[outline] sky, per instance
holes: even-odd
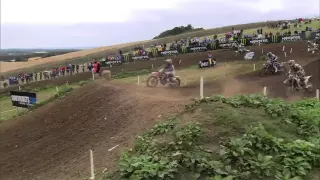
[[[99,0],[1,0],[1,27],[0,31],[1,35],[0,43],[2,49],[7,48],[72,48],[95,47],[104,46],[135,41],[151,39],[166,30],[178,26],[191,24],[195,27],[211,28],[229,25],[271,20],[288,19],[292,19],[300,17],[310,17],[319,16],[320,12],[320,0],[314,0],[205,0]]]

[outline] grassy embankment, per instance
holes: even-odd
[[[223,180],[246,180],[251,179],[260,180],[318,180],[320,176],[320,102],[315,99],[304,100],[289,104],[279,99],[269,99],[261,95],[241,96],[229,98],[219,96],[209,97],[202,100],[197,100],[193,104],[187,105],[185,111],[179,115],[157,124],[151,129],[137,138],[135,147],[122,154],[118,171],[106,175],[103,179],[173,179],[186,180],[190,179]]]
[[[31,89],[21,89],[21,91],[36,92],[37,94],[37,102],[34,106],[29,109],[18,108],[12,106],[11,98],[10,98],[9,94],[4,96],[0,96],[0,110],[1,108],[0,117],[0,121],[13,119],[26,113],[31,110],[33,110],[41,106],[49,103],[55,100],[55,99],[62,98],[68,93],[75,89],[79,88],[85,84],[89,82],[90,81],[79,81],[81,82],[70,84],[68,84],[60,86],[49,86],[41,88]]]

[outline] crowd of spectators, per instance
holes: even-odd
[[[274,23],[269,23],[267,28],[278,28],[278,32],[274,33],[267,29],[261,28],[257,28],[256,32],[248,34],[249,33],[244,33],[244,29],[238,29],[232,28],[230,32],[226,32],[223,37],[219,37],[216,35],[209,37],[207,36],[203,38],[197,37],[192,38],[190,37],[178,40],[173,41],[167,44],[155,44],[150,47],[155,48],[160,52],[167,51],[176,50],[184,46],[187,47],[193,47],[206,46],[217,40],[220,42],[227,40],[228,41],[235,38],[250,38],[254,39],[267,38],[272,36],[287,35],[289,36],[294,35],[298,35],[300,32],[296,30],[291,32],[291,26],[300,27],[304,24],[309,24],[313,21],[310,19],[299,18],[294,21],[285,21]],[[50,70],[48,70],[36,73],[20,73],[15,76],[9,77],[9,85],[14,85],[20,82],[24,83],[24,82],[28,83],[34,81],[56,78],[60,76],[71,75],[77,73],[81,71],[84,72],[86,67],[90,71],[97,73],[99,73],[101,68],[101,64],[96,60],[98,59],[93,59],[93,61],[88,63],[85,65],[79,65],[71,64],[64,66],[54,67]],[[147,56],[149,53],[141,46],[137,46],[139,47],[134,48],[133,56]],[[122,51],[120,50],[118,56],[107,56],[106,59],[107,61],[116,60],[123,60]],[[306,26],[305,31],[311,31],[314,30],[310,27]]]

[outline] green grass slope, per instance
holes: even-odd
[[[104,179],[140,179],[144,180],[151,179],[172,179],[187,180],[191,179],[208,180],[297,180],[301,179],[312,180],[319,180],[320,156],[320,102],[315,99],[303,100],[290,104],[280,100],[267,98],[260,95],[242,96],[227,98],[220,96],[216,96],[197,101],[193,104],[187,105],[184,113],[179,116],[157,124],[150,130],[139,137],[134,148],[122,155],[119,164],[119,170],[104,177]]]

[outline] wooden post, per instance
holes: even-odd
[[[200,80],[200,98],[203,99],[204,98],[203,93],[203,77],[201,77]]]

